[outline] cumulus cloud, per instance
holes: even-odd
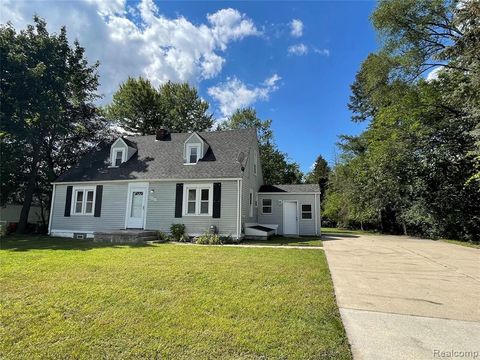
[[[206,16],[206,23],[194,24],[184,17],[168,18],[162,15],[152,0],[145,0],[127,6],[126,0],[82,0],[70,2],[48,1],[44,2],[4,0],[1,5],[0,20],[3,24],[10,21],[17,30],[22,29],[31,22],[34,14],[38,14],[46,20],[50,31],[57,33],[62,25],[66,25],[69,39],[78,39],[86,49],[87,57],[91,62],[100,61],[100,77],[101,85],[99,91],[105,95],[104,101],[108,101],[120,83],[129,76],[147,76],[155,86],[168,81],[186,81],[197,83],[205,79],[212,79],[220,73],[226,61],[223,54],[231,42],[240,40],[248,36],[256,36],[260,34],[252,20],[234,8],[222,9]]]
[[[236,77],[228,78],[226,82],[221,83],[208,89],[208,94],[215,99],[222,114],[225,118],[231,115],[236,110],[240,108],[246,107],[260,100],[264,101],[268,99],[271,93],[278,90],[278,82],[282,79],[278,74],[274,74],[265,80],[260,86],[252,87],[248,86]]]
[[[303,29],[304,25],[302,21],[298,19],[293,19],[290,23],[290,32],[291,36],[296,37],[301,37],[303,34]]]
[[[305,44],[301,43],[293,45],[291,45],[288,49],[288,53],[293,55],[297,55],[300,56],[308,54],[309,50],[307,46]]]
[[[329,49],[325,49],[313,48],[313,52],[320,55],[326,56],[330,56],[330,52]]]

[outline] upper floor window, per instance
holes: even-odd
[[[95,188],[91,187],[92,188],[74,188],[73,194],[72,209],[72,214],[79,215],[92,215],[94,210]]]
[[[187,163],[192,164],[196,164],[198,161],[200,153],[200,144],[187,144]]]
[[[212,186],[208,185],[185,185],[185,196],[184,203],[185,215],[204,215],[208,216],[211,215],[213,202],[212,201]]]
[[[124,153],[123,149],[121,150],[117,150],[115,151],[114,166],[118,167],[123,161],[123,153]]]
[[[254,155],[253,170],[254,174],[257,175],[257,154],[255,151]]]
[[[254,190],[250,189],[249,196],[249,216],[252,217],[253,217],[253,202],[254,198],[253,191]]]

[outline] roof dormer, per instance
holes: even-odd
[[[131,142],[121,137],[112,144],[110,154],[110,163],[111,163],[110,167],[119,167],[123,163],[129,160],[132,156],[137,150]]]
[[[196,164],[199,160],[203,158],[207,151],[208,151],[209,145],[202,137],[195,132],[194,132],[185,140],[184,147],[184,164]]]

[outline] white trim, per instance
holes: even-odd
[[[242,185],[243,180],[240,180],[240,184],[239,199],[239,210],[240,222],[239,226],[240,232],[239,230],[240,236],[239,238],[243,237],[242,236],[242,219],[243,221],[242,207],[243,199],[242,195],[243,189],[243,183]]]
[[[60,182],[52,182],[49,184],[66,185],[72,185],[76,184],[80,185],[94,183],[92,184],[111,183],[128,182],[126,183],[135,182],[174,182],[211,181],[234,181],[241,180],[241,178],[197,178],[199,179],[193,178],[173,178],[171,179],[133,179],[111,180],[102,180],[82,181]]]
[[[129,183],[128,185],[127,202],[125,216],[125,223],[124,228],[128,230],[128,224],[129,212],[131,204],[131,198],[132,188],[143,188],[145,192],[144,194],[143,205],[143,229],[145,229],[146,220],[147,216],[147,208],[146,204],[148,200],[149,188],[149,183],[147,182],[142,182],[140,183]]]
[[[256,192],[255,195],[255,200],[254,204],[255,208],[259,209],[258,208],[259,204],[258,197],[258,192]]]
[[[70,216],[93,216],[95,212],[96,194],[96,186],[82,186],[73,186],[72,190],[71,207]],[[82,209],[80,213],[76,212],[76,194],[79,190],[84,192],[82,199]],[[87,192],[93,191],[92,209],[92,213],[86,213],[85,211],[87,200]]]
[[[122,141],[123,144],[127,147],[128,147],[128,145],[124,140],[122,137],[119,137],[111,146],[112,150],[113,148],[116,144],[118,141]]]
[[[59,237],[74,238],[74,233],[82,233],[86,234],[88,239],[94,238],[94,232],[92,231],[78,230],[64,230],[52,229],[50,234],[48,235],[55,237]]]
[[[183,199],[183,212],[182,216],[191,217],[211,217],[213,212],[213,184],[192,184],[188,183],[184,184]],[[208,214],[200,213],[201,205],[201,189],[209,189],[208,210]],[[196,189],[195,210],[195,214],[188,213],[188,190],[192,189]]]
[[[259,195],[315,195],[320,194],[320,192],[259,192]]]
[[[286,232],[285,234],[285,203],[289,202],[296,203],[296,224],[297,230],[296,234],[286,234],[288,235],[299,235],[299,216],[298,218],[299,211],[298,204],[299,206],[298,200],[283,200],[282,205],[283,218],[283,222],[282,231],[285,236]]]
[[[262,198],[261,201],[262,202],[261,207],[261,214],[264,215],[272,215],[273,213],[273,199],[269,198]],[[270,200],[271,202],[270,209],[271,207],[271,211],[272,212],[268,213],[263,212],[263,206],[264,208],[263,201],[265,200]]]
[[[197,164],[199,160],[203,157],[202,154],[203,153],[202,149],[202,145],[198,143],[188,143],[190,144],[186,144],[186,162],[183,164],[188,165],[186,164],[191,165]],[[191,162],[190,159],[190,153],[192,148],[196,148],[197,150],[197,157],[195,162]]]
[[[240,200],[241,202],[240,195],[240,180],[237,180],[237,202],[236,206],[237,210],[237,239],[239,238],[240,234],[240,222],[241,224],[240,216],[241,218],[240,209]]]
[[[253,170],[254,175],[257,176],[258,172],[258,164],[257,153],[258,152],[254,151],[254,155]]]
[[[199,159],[203,158],[204,154],[204,145],[205,141],[194,131],[184,142],[184,161],[185,159],[186,163],[189,163],[187,148],[187,145],[198,145],[198,143],[187,144],[190,139],[195,135],[199,141],[200,143],[200,152],[198,155],[197,163]]]
[[[50,211],[49,216],[48,233],[50,236],[51,232],[51,227],[53,216],[54,203],[55,199],[55,195],[56,189],[55,190],[56,184],[53,184],[52,187],[52,195]]]
[[[315,216],[315,235],[318,235],[318,223],[317,219],[318,221],[317,204],[317,197],[315,194],[314,198]]]

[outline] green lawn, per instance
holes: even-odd
[[[241,244],[262,245],[274,245],[283,246],[287,245],[294,246],[322,246],[322,242],[320,237],[308,237],[304,236],[298,237],[291,237],[275,236],[266,240],[243,240]]]
[[[480,243],[477,242],[477,243],[465,241],[456,240],[442,239],[441,241],[450,243],[462,246],[469,247],[473,248],[480,249]]]
[[[354,230],[339,228],[332,228],[322,227],[321,230],[323,235],[333,234],[337,233],[338,234],[355,234],[360,235],[364,234],[367,235],[371,235],[378,234],[378,232],[372,231],[358,230]]]
[[[308,251],[296,249],[246,248],[198,246],[182,246],[171,244],[135,246],[118,246],[96,245],[89,241],[62,239],[14,237],[1,240],[0,300],[0,359],[136,359],[143,358],[202,359],[206,358],[243,359],[352,359],[335,300],[332,283],[323,251]]]

